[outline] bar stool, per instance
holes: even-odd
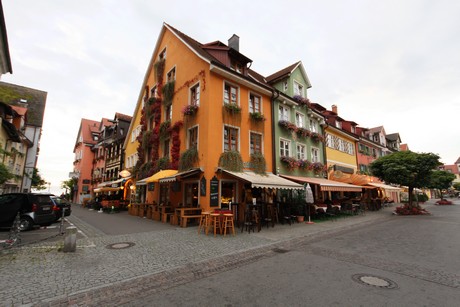
[[[223,214],[224,218],[223,226],[224,228],[224,236],[226,235],[227,231],[227,229],[231,229],[233,236],[235,236],[234,221],[234,215],[229,213],[225,213],[227,214]]]
[[[210,216],[210,227],[213,227],[214,235],[215,237],[217,233],[217,229],[219,229],[219,233],[221,229],[221,221],[220,216],[222,216],[218,213],[210,213],[209,218]]]
[[[198,231],[198,234],[200,234],[203,229],[205,233],[207,235],[208,233],[210,221],[210,213],[212,212],[206,211],[205,211],[201,213],[201,214]]]

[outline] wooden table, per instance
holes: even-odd
[[[172,207],[170,206],[165,206],[163,205],[158,207],[161,219],[161,221],[165,223],[168,222],[168,218],[172,213]]]
[[[179,217],[180,221],[180,226],[183,227],[187,227],[187,224],[189,219],[193,219],[200,218],[202,209],[200,208],[180,207],[175,209],[176,215]]]

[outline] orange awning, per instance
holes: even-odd
[[[298,182],[306,183],[315,184],[319,185],[321,191],[336,191],[357,192],[362,192],[362,186],[353,185],[341,182],[315,177],[305,177],[295,176],[279,175],[285,178]]]

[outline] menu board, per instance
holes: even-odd
[[[210,181],[210,206],[218,206],[219,191],[218,190],[219,184],[219,180],[218,180],[215,175]]]

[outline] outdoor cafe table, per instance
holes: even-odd
[[[186,221],[189,218],[197,218],[201,216],[201,208],[181,207],[179,207],[175,209],[176,215],[180,218],[180,222],[179,222],[182,227],[186,227],[187,221],[184,222],[186,223],[183,223],[184,218]]]
[[[164,206],[160,206],[159,205],[158,210],[159,208],[160,218],[162,222],[167,222],[165,221],[164,221],[163,216],[164,214],[169,213],[171,212],[171,208],[173,207],[166,205],[162,205]]]

